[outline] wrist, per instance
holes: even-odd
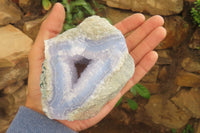
[[[25,108],[26,107],[41,114],[45,115],[45,114],[42,109],[42,105],[40,103],[38,104],[33,101],[32,101],[28,96],[25,104]]]

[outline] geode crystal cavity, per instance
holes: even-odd
[[[125,40],[121,32],[109,23],[106,19],[97,16],[93,16],[85,19],[80,25],[61,34],[54,38],[45,41],[45,60],[43,64],[40,84],[41,88],[43,110],[49,118],[54,119],[67,120],[71,121],[76,120],[81,120],[90,118],[98,114],[98,113],[107,102],[114,98],[132,76],[134,72],[134,62],[128,51]]]

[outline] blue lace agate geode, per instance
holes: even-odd
[[[45,60],[43,64],[40,83],[42,96],[42,102],[43,110],[49,118],[53,119],[68,120],[72,121],[75,120],[81,120],[90,118],[96,115],[108,101],[114,98],[132,76],[134,72],[134,62],[128,51],[124,37],[119,30],[110,24],[106,19],[97,16],[93,16],[85,19],[80,25],[61,34],[54,38],[45,41]],[[82,73],[77,68],[77,64],[86,66]]]

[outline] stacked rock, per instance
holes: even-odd
[[[26,97],[26,93],[27,87],[26,82],[28,75],[28,53],[31,47],[33,41],[30,38],[17,28],[11,24],[18,22],[21,18],[22,13],[18,7],[13,3],[6,0],[1,0],[0,3],[0,39],[0,95],[0,132],[5,132],[15,115],[18,110],[19,106],[24,104]]]

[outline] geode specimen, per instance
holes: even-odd
[[[41,88],[43,110],[49,118],[54,119],[67,120],[71,121],[76,120],[81,120],[90,118],[98,114],[98,113],[107,102],[114,98],[132,76],[134,72],[134,62],[128,51],[125,40],[120,31],[110,24],[106,19],[97,16],[93,16],[85,19],[80,25],[61,34],[54,38],[45,41],[45,60],[43,64],[40,84]]]

